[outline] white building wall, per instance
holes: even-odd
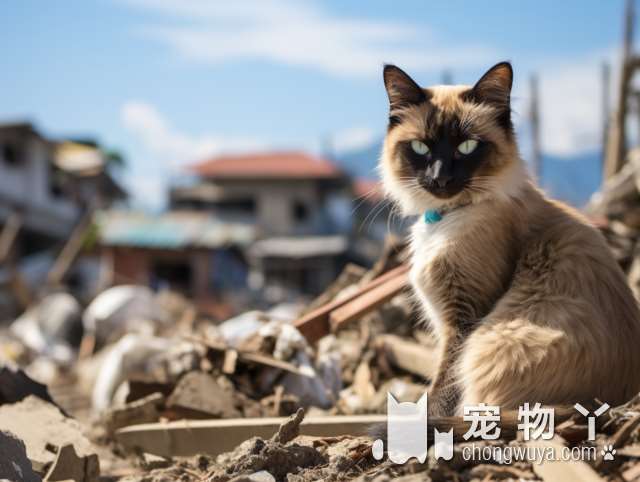
[[[78,217],[78,208],[67,199],[55,197],[51,192],[49,186],[50,167],[51,157],[50,147],[46,141],[34,135],[22,138],[18,147],[18,163],[9,163],[3,156],[3,150],[0,148],[0,224],[16,205],[23,209],[25,223],[28,228],[58,236],[65,236],[70,230]],[[6,142],[18,142],[14,139],[0,137],[0,147]]]

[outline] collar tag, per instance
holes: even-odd
[[[434,224],[442,220],[442,214],[437,210],[427,210],[424,214],[424,220],[426,224]]]

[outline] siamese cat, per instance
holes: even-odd
[[[611,254],[602,235],[576,211],[544,196],[527,174],[519,153],[511,118],[510,96],[513,74],[511,65],[505,61],[489,69],[474,86],[437,86],[423,89],[396,65],[384,66],[384,81],[390,104],[389,122],[380,163],[385,193],[400,206],[403,214],[420,216],[411,231],[411,284],[426,318],[430,323],[441,347],[440,366],[430,388],[429,415],[460,415],[462,406],[485,403],[516,410],[523,402],[562,405],[598,400],[614,405],[624,402],[640,391],[640,311],[623,274]]]

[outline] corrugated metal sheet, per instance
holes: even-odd
[[[348,247],[348,240],[346,236],[338,235],[332,235],[328,236],[311,236],[289,237],[277,237],[260,240],[253,244],[250,250],[250,256],[258,258],[271,257],[294,258],[304,258],[320,256],[333,256],[341,254],[347,251]]]
[[[138,212],[126,211],[101,211],[96,216],[96,221],[98,225],[101,244],[115,246],[129,246],[162,249],[180,249],[192,247],[214,248],[233,245],[244,246],[249,245],[255,238],[255,230],[253,226],[248,224],[221,221],[206,213],[197,212],[173,211],[155,215]]]

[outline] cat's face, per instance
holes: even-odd
[[[520,167],[511,119],[510,96],[512,81],[512,68],[507,62],[492,67],[474,86],[438,86],[422,90],[405,72],[390,64],[384,68],[384,79],[390,103],[389,125],[380,165],[386,190],[402,207],[406,214],[418,214],[425,210],[463,202],[471,202],[512,187],[521,176]]]

